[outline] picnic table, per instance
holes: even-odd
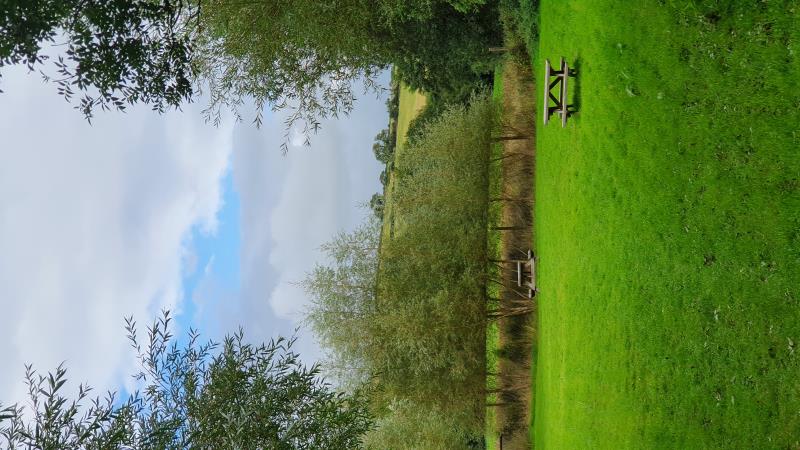
[[[537,292],[535,278],[535,257],[532,251],[528,250],[525,259],[519,260],[514,260],[516,267],[517,281],[517,286],[527,288],[528,298],[533,298]]]
[[[566,122],[569,115],[571,115],[571,106],[568,102],[568,80],[570,76],[574,76],[574,70],[570,69],[565,59],[562,56],[557,70],[552,67],[549,59],[545,59],[545,65],[544,84],[545,88],[544,97],[544,125],[548,124],[550,117],[554,114],[559,114],[561,117],[562,128],[566,126]],[[555,94],[553,92],[554,88],[558,88]]]

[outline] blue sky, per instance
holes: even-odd
[[[228,171],[221,181],[222,191],[221,207],[217,213],[217,229],[213,232],[209,232],[198,226],[193,227],[190,239],[191,261],[184,273],[183,286],[184,291],[180,311],[176,318],[181,330],[185,330],[191,327],[202,331],[213,328],[213,317],[198,313],[198,309],[192,299],[204,277],[211,277],[217,281],[217,287],[232,297],[236,297],[240,294],[241,286],[240,252],[241,246],[240,200],[234,185],[232,172]]]

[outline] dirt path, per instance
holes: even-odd
[[[533,249],[533,217],[535,146],[535,88],[530,66],[508,61],[503,71],[503,126],[498,138],[503,142],[502,179],[502,209],[502,226],[512,228],[502,231],[501,248],[503,260],[523,259],[528,249]],[[500,334],[499,386],[501,390],[497,416],[503,438],[503,449],[532,449],[529,433],[533,401],[532,396],[532,368],[531,361],[532,347],[536,341],[537,309],[536,300],[525,301],[527,293],[516,287],[516,268],[508,263],[502,272],[504,287],[501,291],[501,298],[505,299],[507,307],[522,302],[531,306],[526,314],[498,318]]]

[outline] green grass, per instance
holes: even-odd
[[[425,106],[427,102],[427,97],[419,91],[413,91],[402,82],[400,86],[399,103],[397,134],[397,147],[401,148],[405,145],[407,131],[411,122]]]
[[[580,111],[563,130],[557,122],[538,129],[535,220],[540,312],[535,418],[533,428],[537,448],[798,448],[800,437],[800,162],[800,62],[800,6],[795,2],[719,2],[715,9],[703,2],[644,1],[633,4],[607,0],[541,0],[540,43],[534,65],[540,78],[544,59],[564,56],[579,69],[577,84]]]

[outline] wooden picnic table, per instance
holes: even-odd
[[[554,70],[549,59],[545,59],[544,94],[544,125],[548,124],[550,116],[557,114],[561,115],[561,120],[562,128],[566,126],[567,117],[572,114],[570,110],[571,106],[568,102],[568,81],[570,76],[574,76],[574,70],[570,69],[565,59],[561,57],[558,70]],[[559,87],[555,95],[553,89]]]
[[[516,266],[517,280],[517,287],[524,287],[528,289],[528,298],[533,298],[537,292],[535,278],[535,257],[532,251],[528,249],[526,259],[520,260],[514,260]],[[529,275],[526,280],[525,275]]]

